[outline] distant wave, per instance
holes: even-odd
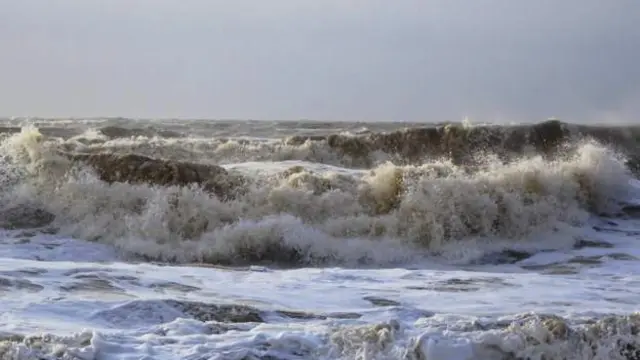
[[[134,258],[159,261],[235,264],[270,262],[291,265],[332,263],[355,264],[387,264],[414,260],[421,256],[439,254],[461,243],[496,242],[535,244],[541,238],[560,233],[565,245],[573,240],[561,231],[584,224],[593,215],[619,216],[634,172],[638,170],[640,127],[590,127],[551,121],[532,125],[506,126],[478,126],[446,125],[359,134],[301,135],[280,139],[198,138],[158,135],[163,132],[144,133],[114,127],[95,129],[69,137],[43,134],[37,127],[25,127],[2,134],[0,218],[4,227],[47,227],[64,235],[108,243]],[[287,160],[298,160],[296,165],[275,171],[243,172],[222,165],[265,160],[265,164],[251,164],[253,170]],[[341,171],[323,169],[320,165],[340,166]]]
[[[351,130],[332,133],[331,127],[325,128],[319,125],[287,129],[285,137],[272,137],[286,131],[264,125],[259,128],[260,137],[250,137],[247,125],[239,130],[241,137],[230,129],[231,125],[211,125],[201,134],[190,136],[177,125],[172,125],[172,129],[166,129],[159,125],[147,125],[143,127],[111,125],[85,129],[76,127],[39,127],[38,131],[48,138],[58,138],[62,150],[81,153],[95,153],[134,154],[169,160],[206,163],[218,165],[254,161],[281,161],[296,160],[328,164],[350,168],[372,168],[388,161],[398,165],[409,165],[445,158],[456,164],[469,166],[484,154],[494,155],[504,162],[522,156],[541,155],[549,157],[568,152],[585,139],[591,139],[618,152],[623,153],[634,170],[638,170],[640,162],[640,126],[591,126],[567,124],[556,120],[530,125],[503,125],[469,126],[450,124],[404,128],[395,127],[390,131],[374,131],[352,124],[344,128]],[[0,133],[6,135],[20,133],[21,127],[3,127]]]

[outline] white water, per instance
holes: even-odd
[[[640,203],[640,182],[632,180],[627,187],[628,172],[603,148],[587,144],[577,158],[553,163],[537,158],[496,167],[469,177],[461,172],[443,181],[429,173],[430,164],[416,167],[378,166],[376,173],[299,160],[266,162],[230,161],[225,167],[265,181],[271,187],[256,187],[237,203],[222,203],[201,191],[126,184],[107,185],[93,177],[71,177],[62,182],[48,181],[62,167],[54,161],[37,163],[48,156],[37,132],[29,130],[10,138],[4,149],[23,157],[36,180],[3,192],[3,206],[39,203],[58,216],[59,231],[54,235],[35,229],[0,232],[0,359],[342,359],[472,360],[639,359],[619,352],[616,341],[639,345],[640,319],[618,318],[604,330],[553,338],[541,313],[564,317],[575,333],[606,315],[628,316],[638,310],[640,295],[640,218],[610,221],[592,216],[574,200],[580,185],[574,175],[579,174],[603,209],[613,198]],[[508,230],[520,238],[444,241],[433,247],[445,255],[439,257],[390,236],[371,239],[352,230],[371,224],[387,224],[389,234],[403,226],[424,234],[425,214],[439,214],[432,225],[473,212],[482,224],[495,199],[487,196],[486,190],[499,191],[512,202]],[[299,268],[171,266],[130,262],[132,252],[158,259],[177,252],[184,261],[199,260],[202,253],[237,254],[232,245],[251,240],[259,250],[261,241],[275,239],[319,255],[331,254],[338,263],[356,265],[364,253],[372,268]],[[398,196],[394,187],[397,170],[417,177],[421,183],[413,184],[410,176],[404,180],[415,189],[433,189],[432,195],[416,192],[402,197],[398,212],[364,219],[358,200],[363,193],[383,205]],[[188,226],[187,210],[212,223],[223,213],[236,220],[231,226],[214,227],[194,241],[180,238],[167,222]],[[506,265],[472,265],[474,260],[506,248],[538,252],[530,258]],[[233,315],[241,321],[215,318],[226,312],[206,305],[247,305],[256,310],[251,316]],[[273,176],[298,165],[320,175],[296,174],[281,179]],[[542,187],[548,195],[526,203],[526,186]],[[320,196],[314,194],[329,179],[339,191]],[[126,205],[133,199],[152,199],[144,211]],[[178,209],[169,206],[170,194],[187,204]],[[573,247],[576,239],[592,242],[586,247]],[[69,235],[103,241],[91,242],[73,239]],[[314,221],[299,221],[304,214]]]
[[[12,344],[9,352],[1,353],[7,359],[32,359],[45,354],[63,354],[69,359],[246,359],[248,355],[271,355],[278,359],[405,358],[409,356],[430,360],[497,359],[482,344],[497,343],[506,351],[535,356],[537,347],[507,335],[501,330],[470,331],[474,321],[488,323],[527,312],[550,313],[576,321],[604,314],[628,314],[638,310],[640,295],[639,236],[628,231],[640,228],[640,221],[628,220],[614,228],[624,228],[625,232],[598,232],[585,228],[584,236],[612,243],[612,248],[588,248],[542,253],[514,265],[468,267],[464,269],[424,263],[422,268],[357,269],[327,268],[276,270],[259,267],[236,269],[192,267],[175,267],[120,262],[111,247],[81,241],[14,231],[3,233],[0,248],[0,294],[2,301],[0,316],[0,334],[54,335],[52,347],[41,349]],[[191,319],[157,300],[168,298],[218,304],[246,304],[265,311],[267,323],[229,325],[230,331],[214,331],[216,326]],[[399,326],[389,346],[385,346],[380,334],[367,345],[367,335],[355,331],[366,324],[390,323]],[[291,319],[275,314],[274,310],[296,310],[315,314],[356,313],[363,315],[360,319],[331,318],[320,320]],[[576,269],[566,275],[523,270],[522,265],[544,265],[557,262]],[[604,256],[599,264],[571,263],[570,258]],[[383,306],[374,306],[367,297],[381,298],[391,301]],[[603,353],[598,359],[616,358]],[[622,259],[614,255],[621,253],[628,255]]]

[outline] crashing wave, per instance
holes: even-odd
[[[242,264],[266,261],[284,264],[353,263],[393,263],[441,252],[460,242],[499,241],[510,243],[534,243],[537,236],[548,236],[585,223],[591,214],[616,214],[621,208],[619,201],[627,193],[631,176],[626,155],[635,153],[635,133],[609,129],[581,127],[553,121],[534,125],[469,127],[447,126],[360,135],[332,135],[328,137],[299,140],[302,144],[322,143],[334,150],[332,158],[372,158],[370,154],[382,152],[405,160],[372,164],[368,171],[325,171],[310,161],[283,171],[259,174],[240,173],[212,164],[205,156],[192,161],[150,157],[146,154],[113,151],[111,143],[71,146],[68,140],[42,135],[35,127],[4,137],[2,210],[15,212],[20,206],[39,209],[21,213],[48,220],[61,234],[113,244],[128,255],[164,261]],[[564,245],[570,245],[571,237],[564,236]],[[163,142],[154,144],[160,150]]]

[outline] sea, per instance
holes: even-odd
[[[403,359],[416,360],[640,360],[640,156],[640,125],[589,125],[552,120],[523,124],[322,122],[318,121],[244,121],[110,118],[78,119],[2,118],[0,124],[0,359],[201,360]]]

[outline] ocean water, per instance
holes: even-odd
[[[362,359],[469,360],[640,359],[640,180],[640,127],[584,126],[552,121],[536,124],[508,125],[214,121],[195,120],[63,119],[3,119],[0,124],[0,359]]]

